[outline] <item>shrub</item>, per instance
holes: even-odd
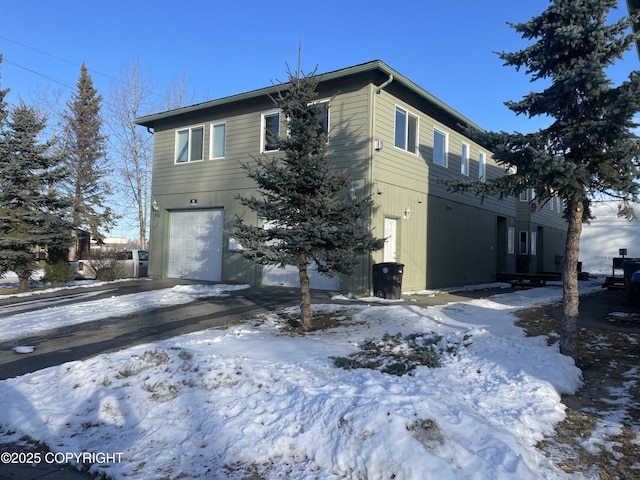
[[[459,345],[451,343],[440,335],[423,333],[403,336],[399,333],[395,335],[385,333],[382,339],[367,340],[359,346],[359,351],[346,357],[330,357],[336,367],[347,369],[362,368],[376,369],[388,374],[400,376],[411,372],[418,366],[426,366],[430,368],[436,368],[442,366],[441,357],[445,355],[456,356]],[[470,346],[469,337],[465,335],[463,346]]]
[[[86,267],[91,274],[97,279],[101,281],[112,281],[119,278],[122,278],[124,273],[124,262],[122,262],[122,253],[114,250],[102,250],[99,252],[92,255]]]
[[[57,260],[54,262],[47,263],[44,268],[44,276],[43,280],[57,287],[64,285],[64,283],[72,281],[74,278],[74,273],[72,267],[65,261],[61,260]]]

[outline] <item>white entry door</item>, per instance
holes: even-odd
[[[395,218],[384,217],[384,234],[385,242],[383,252],[383,262],[397,262],[397,224],[398,220]]]
[[[170,213],[169,230],[169,246],[167,276],[171,278],[179,278],[210,281],[220,281],[222,269],[223,225],[223,209],[209,209],[205,210],[175,211]]]

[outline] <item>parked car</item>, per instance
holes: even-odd
[[[74,273],[75,279],[87,279],[114,280],[120,278],[133,278],[146,277],[148,274],[148,263],[149,255],[147,250],[129,249],[124,251],[114,252],[110,252],[98,255],[90,259],[82,259],[71,263]]]

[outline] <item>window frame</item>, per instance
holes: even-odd
[[[419,149],[419,130],[420,128],[419,123],[420,119],[419,116],[413,113],[409,110],[399,105],[395,105],[394,126],[394,146],[399,149],[414,155],[418,155]],[[398,114],[399,112],[404,114],[402,145],[398,145]],[[413,143],[413,150],[409,149],[410,143],[410,119],[415,119],[415,128]]]
[[[460,173],[465,176],[469,176],[469,168],[470,148],[470,144],[465,142],[461,142],[461,162]]]
[[[202,124],[176,129],[174,139],[175,139],[174,158],[174,164],[186,164],[196,162],[200,162],[204,160],[204,148],[205,126],[206,125]],[[201,153],[200,158],[192,159],[193,151],[193,131],[200,129],[202,132],[202,140],[200,146]],[[186,160],[180,161],[179,149],[180,145],[179,138],[181,133],[188,132],[186,149]]]
[[[518,253],[522,255],[528,255],[529,253],[529,232],[525,230],[520,230],[519,234],[518,249]],[[524,249],[522,248],[523,246],[523,240],[524,242]]]
[[[532,256],[537,255],[537,243],[538,237],[537,232],[531,230],[530,235],[530,246],[529,251]]]
[[[448,152],[449,136],[448,132],[440,129],[436,126],[434,126],[433,133],[433,153],[432,160],[434,164],[448,169]],[[443,135],[443,163],[437,162],[436,159],[436,133]]]
[[[277,116],[277,131],[275,135],[277,139],[280,137],[281,125],[281,112],[278,110],[272,110],[274,111],[265,112],[261,114],[261,124],[260,147],[260,152],[263,153],[275,152],[279,151],[279,148],[271,148],[267,149],[268,144],[267,133],[267,118],[270,117]]]
[[[226,141],[227,121],[222,121],[220,122],[212,123],[210,126],[210,131],[209,154],[209,159],[211,160],[225,158],[226,156]],[[215,156],[214,154],[216,146],[214,133],[215,127],[223,126],[224,130],[223,134],[222,147],[222,156]]]
[[[478,179],[482,182],[486,182],[486,170],[487,166],[486,161],[486,153],[481,151],[480,151],[478,155]]]

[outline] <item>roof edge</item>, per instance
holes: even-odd
[[[325,73],[315,75],[319,83],[362,73],[378,70],[387,75],[393,75],[394,80],[438,107],[464,124],[468,126],[482,130],[483,129],[466,117],[431,94],[427,91],[380,60],[375,60]],[[153,128],[156,121],[231,103],[277,93],[286,82],[250,91],[176,109],[136,118],[133,123],[149,128]]]

